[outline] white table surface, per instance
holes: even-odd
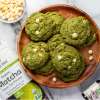
[[[28,16],[29,15],[34,12],[39,10],[41,7],[45,7],[45,6],[59,3],[66,4],[68,4],[76,6],[84,10],[85,11],[90,15],[91,15],[96,22],[99,27],[100,27],[100,1],[98,0],[26,0],[26,5],[27,3],[26,8]],[[53,96],[54,100],[84,100],[82,96],[81,97],[81,93],[79,88],[78,86],[76,87],[65,89],[59,90],[61,89],[53,89],[49,88],[50,91]],[[0,38],[2,39],[6,39],[8,43],[9,46],[15,51],[16,51],[16,34],[13,27],[11,26],[13,25],[7,24],[0,22]]]

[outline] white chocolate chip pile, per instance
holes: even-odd
[[[0,18],[5,20],[12,21],[16,20],[23,14],[24,8],[24,0],[0,0]]]

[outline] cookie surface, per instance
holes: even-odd
[[[61,35],[59,34],[57,34],[55,35],[48,40],[48,46],[51,53],[53,50],[55,50],[56,47],[60,44],[64,42],[64,41]]]
[[[57,76],[62,79],[65,83],[66,82],[78,79],[80,75],[81,75],[85,68],[83,59],[81,55],[74,47],[64,44],[62,45],[61,43],[52,54],[52,59],[53,65],[55,68],[57,72]]]
[[[53,21],[54,27],[53,34],[57,34],[60,33],[60,29],[62,24],[64,20],[64,17],[58,13],[56,12],[48,12],[47,11],[46,16],[52,19]]]
[[[52,73],[54,68],[53,67],[52,61],[50,59],[44,66],[34,71],[36,74],[47,75],[51,74]]]
[[[30,16],[26,21],[25,30],[28,35],[31,39],[31,40],[36,41],[44,41],[48,39],[52,34],[53,32],[52,33],[53,29],[53,22],[51,18],[45,16],[45,14],[38,12],[40,13],[35,13]]]
[[[61,27],[61,28],[60,32],[65,40],[65,42],[69,44],[70,45],[72,45],[78,47],[82,47],[84,45],[88,44],[91,40],[88,41],[88,38],[89,40],[92,35],[93,37],[93,34],[91,34],[92,26],[91,28],[91,23],[85,18],[81,16],[77,17],[68,19],[65,20]],[[91,41],[90,45],[92,43]],[[94,39],[93,40],[94,42]]]
[[[26,65],[29,69],[34,70],[38,68],[41,68],[44,64],[45,66],[46,61],[47,62],[49,55],[48,51],[48,47],[44,42],[40,42],[36,43],[31,42],[29,43],[27,44],[29,45],[25,45],[27,46],[23,48],[22,54],[22,58],[24,65]]]

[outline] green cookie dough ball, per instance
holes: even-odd
[[[54,49],[55,50],[56,47],[60,44],[64,42],[63,38],[62,38],[61,34],[57,34],[55,35],[51,38],[50,38],[48,42],[48,46],[51,53]]]
[[[64,20],[64,17],[58,13],[56,12],[47,12],[46,15],[53,20],[54,26],[53,34],[55,34],[60,33],[60,29],[62,24]]]
[[[42,67],[34,71],[38,74],[45,75],[48,75],[52,73],[53,71],[53,65],[51,60],[49,61]]]
[[[48,46],[43,42],[33,43],[35,42],[32,42],[28,43],[28,45],[25,45],[27,46],[23,48],[22,53],[22,58],[24,65],[26,65],[29,69],[34,70],[42,67],[43,66],[44,66],[48,59],[49,54],[48,53]]]
[[[44,41],[48,39],[52,34],[53,28],[54,27],[53,22],[51,18],[45,16],[45,14],[38,12],[40,13],[35,13],[30,16],[26,21],[25,30],[29,37],[34,41]]]
[[[57,74],[58,77],[65,82],[67,82],[78,79],[84,70],[85,68],[83,59],[81,55],[74,47],[66,45],[67,44],[60,44],[55,50],[52,54],[52,58],[53,66],[55,67]]]
[[[92,26],[91,28],[91,23],[85,18],[81,16],[78,17],[67,19],[65,20],[61,27],[60,33],[61,33],[65,41],[65,42],[69,44],[77,47],[81,47],[89,43],[89,44],[94,43],[89,41],[94,41],[94,38],[92,33],[91,35]],[[92,35],[93,39],[92,37],[93,40],[89,40],[92,38],[90,38]]]

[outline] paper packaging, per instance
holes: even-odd
[[[97,81],[90,86],[82,93],[83,97],[87,100],[100,100],[100,80]]]
[[[30,82],[31,80],[25,73],[20,65],[19,61],[18,60],[18,56],[17,58],[16,53],[11,50],[7,45],[6,41],[2,40],[0,40],[0,100],[7,100],[9,97],[9,99],[13,98],[15,100],[16,100],[15,98],[21,98],[28,97],[25,94],[26,88],[29,93],[27,94],[30,95],[29,98],[31,100],[42,100],[42,90],[34,83]],[[34,94],[33,92],[34,90]]]

